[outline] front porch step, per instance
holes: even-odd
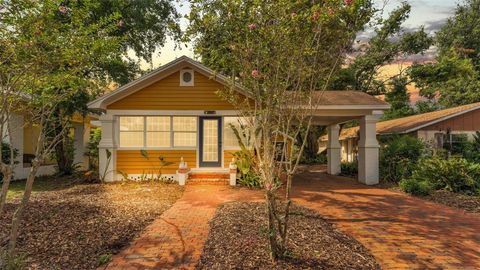
[[[192,172],[191,174],[190,172],[188,179],[229,179],[229,174],[227,173],[215,173],[201,172],[203,173],[197,172]]]
[[[207,178],[199,179],[191,179],[189,178],[186,182],[187,185],[229,185],[229,180],[227,179],[216,179],[218,178],[212,179]]]
[[[228,173],[216,172],[193,172],[191,173],[190,173],[186,182],[186,184],[195,185],[228,185],[229,183],[229,177],[230,177]]]

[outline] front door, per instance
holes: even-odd
[[[221,157],[222,149],[221,145],[222,131],[222,124],[221,117],[213,116],[200,117],[200,122],[199,143],[200,157],[199,161],[200,167],[221,167]]]

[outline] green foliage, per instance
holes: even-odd
[[[11,145],[7,142],[3,141],[1,142],[2,146],[1,149],[2,151],[1,156],[3,163],[8,164],[10,163],[11,159]],[[13,154],[14,158],[17,157],[18,153],[18,149],[13,149]]]
[[[399,183],[400,188],[405,192],[408,193],[419,196],[425,196],[430,194],[433,190],[433,188],[429,181],[425,181],[408,178],[406,179],[402,179]]]
[[[435,44],[439,49],[439,53],[436,59],[435,63],[413,65],[410,71],[410,75],[412,79],[421,90],[421,94],[430,98],[438,96],[440,104],[446,107],[451,107],[480,101],[480,66],[480,0],[466,0],[456,8],[455,15],[453,15],[436,35],[436,40]]]
[[[175,163],[176,162],[167,161],[163,156],[159,156],[157,157],[158,161],[152,160],[149,155],[148,151],[142,149],[141,148],[140,153],[144,159],[146,159],[150,163],[152,168],[150,171],[142,173],[141,180],[144,180],[149,179],[153,181],[156,181],[167,180],[169,179],[164,179],[164,177],[162,177],[162,172],[163,168],[167,166],[174,165]],[[124,174],[126,173],[121,172],[123,177],[127,179],[128,179],[128,175]]]
[[[234,153],[235,159],[235,163],[239,172],[238,178],[238,182],[240,185],[252,188],[257,188],[261,187],[261,179],[254,170],[254,166],[255,158],[253,155],[252,151],[248,150],[242,150]]]
[[[393,182],[397,182],[404,178],[408,178],[410,175],[418,160],[426,154],[426,145],[421,141],[414,137],[408,136],[394,135],[385,139],[381,144],[379,164],[380,166],[380,175],[382,180]]]
[[[230,123],[230,127],[234,133],[239,145],[241,150],[234,153],[235,161],[236,166],[239,173],[237,177],[238,179],[238,183],[241,185],[252,188],[257,188],[261,187],[261,180],[259,176],[255,171],[255,164],[256,160],[254,152],[249,146],[250,138],[249,134],[245,132],[245,131],[240,124],[240,130],[234,125]]]
[[[436,190],[441,189],[454,192],[460,192],[468,194],[479,194],[480,190],[480,164],[470,162],[462,158],[457,158],[443,159],[435,156],[430,158],[421,159],[412,174],[409,181],[414,181],[421,182],[426,181]]]
[[[101,129],[99,128],[95,128],[91,130],[88,144],[87,149],[85,155],[89,157],[89,165],[92,170],[98,169],[99,163],[98,165],[99,159],[99,148],[98,148],[101,138]]]
[[[424,30],[423,28],[415,32],[404,32],[401,25],[408,19],[411,9],[410,4],[403,2],[399,7],[392,11],[387,19],[380,19],[374,23],[375,27],[375,35],[368,41],[368,47],[359,56],[355,58],[354,62],[347,67],[340,70],[330,86],[331,89],[343,90],[347,89],[363,91],[372,94],[381,94],[386,92],[385,82],[377,78],[379,67],[392,62],[400,56],[405,56],[411,54],[416,54],[424,52],[432,44],[432,40]]]
[[[327,162],[327,158],[325,153],[318,153],[320,154],[316,154],[313,156],[302,155],[300,162],[300,164],[326,164]]]
[[[107,264],[111,259],[113,255],[113,254],[109,252],[109,253],[104,254],[100,255],[100,257],[98,259],[98,265],[101,266]]]
[[[439,49],[440,56],[443,55],[448,54],[452,48],[464,58],[467,58],[471,60],[477,71],[480,71],[480,0],[465,0],[460,4],[458,5],[455,11],[455,15],[447,20],[447,22],[436,35],[437,45]]]
[[[385,120],[398,118],[408,116],[414,114],[414,110],[410,107],[410,96],[407,90],[407,78],[403,76],[397,76],[392,79],[391,84],[391,89],[385,94],[385,99],[391,106],[390,110],[385,111],[383,118]]]
[[[354,162],[342,162],[341,165],[341,173],[344,175],[350,176],[354,176],[358,175],[358,162],[356,161],[352,161]]]

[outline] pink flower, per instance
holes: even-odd
[[[251,30],[257,29],[255,28],[257,27],[256,24],[252,23],[248,25],[248,28]]]
[[[319,19],[320,15],[321,14],[317,11],[315,11],[312,16],[312,18],[315,22],[316,21]]]
[[[353,0],[344,0],[344,4],[348,6],[352,4],[353,2]]]
[[[297,14],[294,12],[292,12],[291,15],[291,17],[296,17]]]
[[[252,77],[255,78],[258,76],[258,70],[257,69],[253,69],[251,73]]]
[[[267,190],[271,190],[273,186],[272,183],[267,183],[266,182],[265,187]]]
[[[61,5],[58,9],[60,13],[65,14],[68,12],[68,8],[66,6]]]

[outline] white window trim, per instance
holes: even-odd
[[[174,146],[173,117],[183,117],[176,115],[133,115],[127,114],[129,115],[116,115],[117,120],[116,122],[118,123],[115,128],[115,132],[118,139],[118,145],[117,150],[198,150],[199,144],[198,137],[198,116],[194,116],[196,117],[197,130],[194,132],[190,132],[197,134],[196,141],[197,145],[193,146]],[[143,133],[143,146],[131,147],[122,147],[120,140],[120,117],[143,117],[144,124]],[[147,146],[147,117],[151,117],[154,116],[162,116],[170,118],[170,131],[157,131],[160,132],[170,132],[170,146],[166,147],[151,147]],[[185,115],[185,117],[193,117],[189,115]],[[140,132],[139,130],[134,132]]]
[[[179,77],[180,82],[180,86],[187,86],[189,87],[194,86],[194,71],[191,69],[184,69],[180,71],[180,79]],[[192,77],[190,82],[187,82],[183,81],[183,77],[184,73],[190,73]]]

